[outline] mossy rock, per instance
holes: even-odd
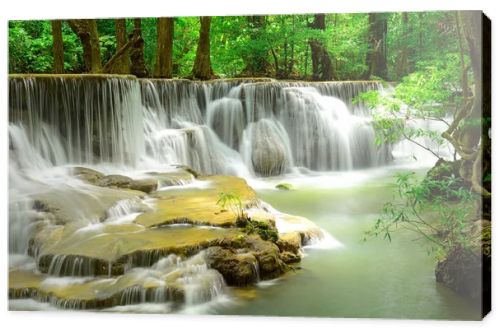
[[[228,192],[232,193],[240,199],[244,208],[255,207],[259,202],[256,194],[254,190],[250,188],[244,179],[232,176],[208,176],[197,179],[206,185],[202,187],[193,187],[160,190],[150,195],[157,199],[154,205],[154,210],[142,214],[136,218],[135,223],[149,228],[151,227],[183,223],[187,223],[195,225],[208,225],[220,227],[230,227],[234,226],[238,218],[237,214],[229,210],[225,210],[217,204],[221,193]]]
[[[259,278],[258,273],[258,265],[257,260],[253,254],[249,253],[238,253],[234,250],[230,249],[225,249],[219,246],[207,248],[206,255],[208,265],[222,274],[227,284],[233,286],[245,286],[253,284],[257,282]]]
[[[281,190],[293,190],[294,188],[294,186],[292,184],[288,183],[280,183],[275,186],[276,189]]]

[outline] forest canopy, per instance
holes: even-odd
[[[431,66],[445,66],[459,68],[459,46],[454,12],[323,14],[286,15],[198,17],[70,20],[9,21],[9,73],[130,73],[142,77],[182,77],[202,79],[238,77],[272,77],[280,79],[309,80],[345,80],[378,79],[398,81],[411,72]]]

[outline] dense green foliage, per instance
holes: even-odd
[[[214,17],[211,26],[210,38],[212,67],[215,75],[221,77],[252,76],[270,76],[278,78],[311,79],[312,67],[310,40],[318,40],[325,46],[332,63],[334,78],[338,80],[367,79],[367,55],[370,50],[368,14],[326,14],[325,19],[325,31],[312,28],[313,15],[301,15],[238,16]],[[387,35],[384,42],[387,49],[388,77],[383,79],[397,81],[414,70],[422,70],[433,65],[437,55],[444,56],[442,64],[449,63],[448,51],[457,53],[456,31],[448,28],[455,18],[453,13],[438,12],[434,13],[387,13]],[[14,73],[49,73],[53,71],[52,41],[50,21],[9,21],[9,72]],[[190,75],[195,57],[200,25],[198,17],[177,17],[174,24],[173,71],[175,77],[186,77]],[[64,20],[63,29],[65,72],[80,73],[84,70],[82,44]],[[157,37],[157,18],[142,18],[142,37],[144,41],[144,58],[148,72],[152,74],[155,65]],[[102,64],[106,63],[116,51],[115,23],[113,19],[97,19]],[[133,19],[127,19],[127,34],[133,31]],[[453,65],[459,60],[455,56]]]

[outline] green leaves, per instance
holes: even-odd
[[[219,195],[218,201],[215,203],[219,206],[224,210],[230,209],[237,217],[238,219],[239,220],[247,217],[244,211],[243,205],[239,196],[235,194],[231,193],[221,192]]]
[[[438,172],[428,174],[423,180],[413,172],[401,172],[395,174],[395,181],[396,195],[394,199],[383,206],[381,215],[370,230],[365,232],[365,240],[381,236],[388,242],[392,242],[393,236],[396,231],[405,230],[415,233],[427,241],[425,245],[430,249],[429,254],[434,254],[439,258],[458,246],[468,250],[477,247],[477,241],[472,232],[471,222],[473,218],[478,197],[465,185],[463,180],[449,172],[442,174]],[[438,168],[444,167],[449,165],[442,163]]]

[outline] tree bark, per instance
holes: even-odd
[[[54,20],[50,22],[52,27],[53,47],[54,69],[54,73],[59,74],[64,72],[64,53],[62,33],[62,21],[58,20]]]
[[[383,79],[387,79],[387,55],[386,51],[387,27],[387,17],[385,13],[369,13],[368,18],[369,22],[368,39],[370,45],[370,49],[367,55],[367,65],[368,69],[366,77],[376,76]]]
[[[210,33],[211,17],[200,17],[200,28],[198,44],[196,55],[192,72],[192,76],[196,79],[207,80],[213,78],[213,71],[211,66],[210,55]]]
[[[121,49],[127,44],[126,23],[126,19],[115,19],[115,30],[117,45],[117,53]],[[114,69],[116,73],[123,74],[130,74],[130,64],[128,54],[127,52],[124,52],[116,62],[116,65],[114,65]]]
[[[398,44],[399,44],[399,55],[396,61],[396,75],[398,79],[402,78],[404,76],[409,73],[408,65],[409,49],[408,43],[409,37],[409,25],[408,12],[401,13],[402,17],[403,35],[403,40],[401,44],[401,38]]]
[[[324,81],[333,80],[334,78],[333,72],[332,63],[327,50],[323,43],[315,39],[309,41],[311,49],[312,71],[312,79],[316,81],[320,80]],[[314,14],[314,21],[308,26],[311,28],[321,30],[326,30],[325,18],[325,14]]]
[[[154,75],[156,77],[167,78],[171,78],[173,73],[173,64],[172,60],[173,50],[174,24],[174,18],[158,18],[157,25],[157,46],[156,61]]]
[[[130,58],[131,64],[130,69],[130,73],[140,78],[148,76],[148,72],[145,65],[144,54],[144,41],[142,37],[141,22],[141,18],[135,18],[134,21],[134,29],[133,33],[129,37],[129,39],[133,40],[130,51]]]
[[[101,72],[104,73],[111,73],[128,74],[129,72],[125,73],[121,72],[120,73],[122,64],[123,58],[127,59],[127,65],[128,63],[128,56],[129,52],[132,47],[137,41],[137,37],[132,36],[132,38],[126,44],[119,48],[109,61],[104,65]]]
[[[483,205],[489,206],[491,199],[491,182],[484,182],[484,174],[491,175],[491,140],[489,136],[491,125],[491,74],[488,70],[491,63],[490,44],[491,46],[490,27],[486,20],[482,20],[481,13],[472,11],[460,12],[458,23],[462,24],[472,71],[473,85],[466,90],[471,95],[464,99],[463,106],[455,113],[453,121],[448,129],[441,135],[451,143],[462,159],[461,176],[472,183],[472,190],[482,196]],[[461,69],[467,74],[469,67]]]
[[[100,47],[99,38],[97,30],[97,24],[96,20],[90,19],[84,19],[80,20],[67,20],[71,28],[77,35],[81,41],[83,48],[83,52],[85,71],[92,73],[96,73],[100,72],[102,66],[101,62],[100,53]]]
[[[268,48],[264,49],[260,47],[252,48],[250,52],[243,56],[243,60],[245,63],[245,68],[242,72],[243,76],[259,77],[268,76],[271,74],[271,66],[268,60],[269,52]],[[250,38],[253,40],[257,40],[261,38],[263,29],[265,29],[266,23],[266,16],[247,16],[248,27],[250,28]]]

